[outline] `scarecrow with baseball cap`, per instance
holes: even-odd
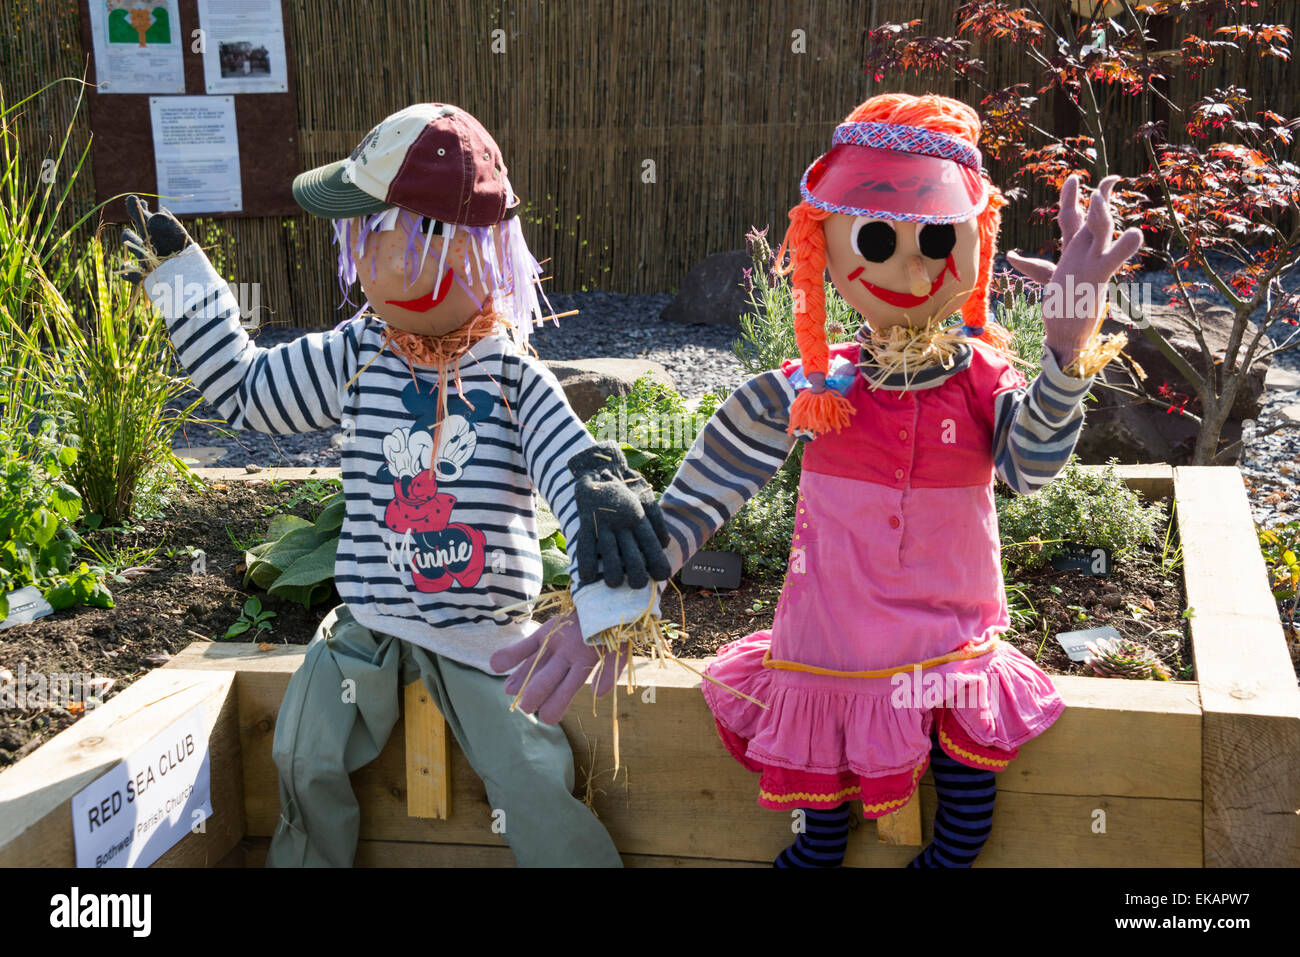
[[[622,665],[589,642],[602,631],[635,620],[646,607],[632,593],[578,580],[574,557],[573,611],[540,625],[510,612],[537,599],[543,580],[537,537],[537,494],[545,497],[586,567],[598,564],[639,587],[668,569],[643,561],[665,534],[653,493],[612,443],[596,444],[571,410],[552,372],[524,351],[531,327],[547,318],[537,264],[523,238],[505,163],[494,139],[473,116],[453,105],[411,105],[380,122],[347,158],[297,176],[292,192],[307,212],[332,219],[342,290],[359,281],[365,300],[355,315],[334,328],[269,349],[257,347],[243,330],[230,289],[173,215],[130,198],[125,244],[138,258],[127,270],[164,314],[176,353],[203,394],[234,427],[276,434],[343,427],[342,476],[346,505],[335,561],[335,581],[343,602],[326,616],[289,685],[277,719],[273,752],[280,775],[281,816],[268,856],[269,866],[351,866],[355,853],[360,813],[347,776],[379,755],[397,719],[401,687],[421,678],[505,821],[505,836],[521,865],[620,865],[611,837],[573,793],[574,761],[557,712],[593,674],[599,695],[611,689]],[[533,676],[535,716],[510,705],[504,673],[543,646],[551,655],[548,667]]]
[[[1008,767],[1020,745],[1047,730],[1064,708],[1048,676],[1000,636],[1009,626],[993,487],[995,476],[1021,495],[1042,488],[1067,463],[1082,425],[1084,396],[1123,338],[1097,339],[1105,296],[1095,294],[1142,244],[1137,229],[1115,238],[1108,200],[1115,178],[1102,180],[1084,212],[1076,177],[1063,184],[1058,220],[1064,243],[1058,264],[1011,255],[1011,263],[1044,284],[1045,344],[1040,375],[1028,386],[1005,348],[1008,334],[989,315],[989,289],[1003,197],[981,168],[979,118],[971,107],[945,96],[888,94],[863,102],[834,132],[831,148],[807,169],[778,260],[793,280],[798,358],[748,380],[726,400],[698,437],[661,501],[670,539],[665,558],[675,570],[776,473],[798,440],[805,440],[790,563],[772,626],[721,648],[701,686],[724,746],[742,766],[760,774],[758,804],[803,815],[801,835],[774,862],[781,867],[831,867],[843,863],[853,799],[869,819],[896,812],[914,798],[921,774],[932,768],[938,800],[933,841],[911,862],[914,867],[970,867],[989,836],[998,772]],[[827,345],[825,275],[864,321],[854,342]],[[1094,294],[1072,299],[1066,293],[1090,287]]]

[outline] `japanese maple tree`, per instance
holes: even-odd
[[[899,72],[947,74],[979,92],[984,131],[981,147],[1008,167],[1021,182],[1005,191],[1012,200],[1025,198],[1034,182],[1056,194],[1071,172],[1095,183],[1110,173],[1124,177],[1113,194],[1118,229],[1137,225],[1147,233],[1148,251],[1173,272],[1174,282],[1166,289],[1199,346],[1207,372],[1198,371],[1152,324],[1134,316],[1137,325],[1195,390],[1191,398],[1130,375],[1133,394],[1199,424],[1192,464],[1209,464],[1232,454],[1239,443],[1223,449],[1221,435],[1251,366],[1300,345],[1300,296],[1285,293],[1281,281],[1300,262],[1300,167],[1296,157],[1300,121],[1269,110],[1265,91],[1250,91],[1233,82],[1193,102],[1174,102],[1171,78],[1200,76],[1212,66],[1231,64],[1243,78],[1247,61],[1257,57],[1290,63],[1291,28],[1276,21],[1294,4],[1261,0],[1045,0],[974,0],[957,9],[954,36],[923,35],[921,20],[884,24],[869,31],[866,69],[878,80]],[[1037,84],[989,85],[984,63],[976,54],[999,44],[1037,66]],[[1212,285],[1235,314],[1226,348],[1216,353],[1207,343],[1195,293]],[[1133,96],[1140,123],[1121,139],[1106,129],[1106,103]],[[1280,319],[1289,325],[1280,341],[1266,344],[1264,331]],[[1054,204],[1035,208],[1033,217],[1054,216]],[[1115,299],[1132,315],[1122,289],[1114,287]],[[1051,130],[1077,124],[1077,130]]]

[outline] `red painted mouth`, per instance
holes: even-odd
[[[857,279],[872,294],[888,304],[900,308],[908,308],[920,306],[936,294],[944,283],[946,274],[951,271],[954,278],[959,279],[952,255],[948,255],[944,268],[932,283],[930,290],[925,296],[917,296],[907,293],[886,289],[858,278],[865,268],[859,267],[847,276],[850,281]]]
[[[436,306],[444,300],[450,291],[453,280],[453,271],[449,268],[443,279],[437,288],[422,296],[415,299],[403,301],[393,300],[387,300],[386,303],[415,312],[426,312]]]

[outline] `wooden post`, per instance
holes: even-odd
[[[1236,468],[1180,467],[1173,470],[1197,679],[1203,713],[1204,863],[1206,867],[1294,867],[1300,858],[1300,696],[1253,525],[1241,474]]]
[[[923,843],[920,811],[919,788],[906,805],[897,811],[877,819],[877,834],[880,843],[905,846],[919,846]]]
[[[449,812],[449,757],[446,721],[434,703],[421,678],[407,686],[404,691],[404,721],[408,817],[447,819]]]

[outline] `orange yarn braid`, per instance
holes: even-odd
[[[828,372],[828,346],[825,331],[824,273],[826,268],[825,239],[822,223],[830,214],[803,201],[789,212],[790,224],[777,257],[783,274],[792,274],[795,302],[794,328],[805,375]],[[863,102],[848,115],[844,122],[878,122],[911,125],[953,135],[978,147],[981,125],[976,111],[960,101],[936,95],[882,94]],[[978,339],[1000,349],[1010,344],[1010,332],[988,318],[989,289],[1000,221],[1000,209],[1008,203],[1000,191],[989,182],[989,200],[977,218],[981,258],[974,288],[960,310],[967,327],[984,329]],[[797,397],[791,412],[790,433],[807,430],[819,435],[846,427],[854,410],[848,400],[831,390],[816,394],[806,389]]]

